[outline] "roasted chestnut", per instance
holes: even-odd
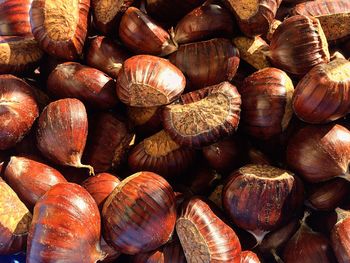
[[[44,109],[39,118],[37,134],[37,143],[39,149],[45,157],[58,164],[80,168],[88,168],[92,174],[94,169],[90,166],[81,164],[81,158],[86,142],[88,130],[88,122],[86,110],[83,103],[76,99],[71,99],[63,99],[52,102]]]
[[[30,208],[33,208],[37,201],[55,184],[67,182],[63,175],[55,169],[43,163],[24,157],[20,157],[12,156],[4,171],[4,178],[19,196],[22,201]]]
[[[86,35],[87,35],[88,19],[90,4],[90,0],[33,0],[31,5],[30,14],[30,21],[33,35],[38,42],[40,47],[47,53],[53,56],[64,59],[71,60],[77,59],[82,53]]]
[[[285,72],[276,68],[265,68],[254,73],[245,79],[239,90],[242,100],[241,124],[247,133],[252,136],[259,139],[267,139],[280,134],[285,131],[288,126],[293,114],[292,105],[292,99],[294,88],[292,81]]]
[[[222,82],[222,83],[192,92],[181,96],[180,102],[166,106],[163,112],[163,124],[164,128],[175,142],[183,146],[192,147],[202,147],[214,143],[222,138],[231,134],[236,130],[239,122],[241,99],[236,87],[228,82]]]
[[[317,124],[330,122],[346,116],[350,108],[350,62],[343,58],[336,58],[336,59],[327,64],[320,64],[311,69],[300,81],[296,87],[293,98],[293,108],[296,115],[302,120],[309,123],[313,123]]]
[[[13,190],[0,178],[0,209],[1,213],[0,220],[0,255],[16,253],[22,251],[25,247],[28,232],[31,224],[32,216],[28,209],[22,202]]]
[[[28,133],[39,114],[39,110],[30,86],[24,81],[12,75],[0,75],[0,110],[1,114],[0,119],[0,150],[4,150],[14,146],[18,142]]]
[[[118,75],[117,84],[117,95],[122,102],[130,106],[137,107],[152,107],[159,106],[171,103],[179,97],[184,90],[186,83],[185,77],[181,71],[167,60],[162,58],[148,55],[138,55],[130,58],[125,61],[123,66]]]
[[[267,165],[247,165],[233,172],[223,190],[223,207],[235,224],[253,234],[256,238],[259,245],[266,234],[272,230],[280,227],[290,219],[297,211],[301,207],[303,200],[303,188],[300,180],[294,176],[291,172],[275,167]]]
[[[199,197],[194,197],[182,204],[181,212],[176,223],[176,231],[178,235],[186,257],[187,262],[191,263],[198,262],[214,262],[241,263],[241,246],[238,238],[234,230],[219,218],[213,211],[208,203],[203,199]]]
[[[78,185],[71,183],[61,183],[52,187],[36,204],[34,208],[33,219],[28,237],[26,262],[30,263],[39,262],[96,262],[103,259],[106,255],[102,251],[100,247],[100,234],[101,226],[98,208],[94,200],[84,188]]]
[[[140,253],[148,252],[156,249],[170,240],[172,234],[174,229],[176,218],[175,195],[171,187],[165,179],[158,175],[150,172],[141,172],[132,175],[123,180],[108,197],[102,209],[104,232],[104,237],[107,242],[122,253],[134,255]]]

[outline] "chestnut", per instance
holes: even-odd
[[[123,47],[112,40],[107,38],[103,36],[97,36],[91,40],[89,47],[86,53],[86,62],[88,66],[98,69],[107,74],[112,78],[117,79],[118,74],[125,60],[130,57],[129,52]]]
[[[184,90],[186,83],[185,77],[181,71],[167,60],[165,59],[149,55],[138,55],[130,58],[125,61],[118,75],[116,91],[119,98],[122,102],[130,106],[137,107],[152,107],[159,106],[171,103],[179,97]]]
[[[82,154],[86,143],[88,128],[88,122],[86,110],[83,103],[76,99],[67,98],[52,102],[44,109],[39,118],[37,134],[37,143],[39,149],[43,155],[55,163],[62,165],[71,166],[79,168],[88,168],[92,174],[94,169],[88,165],[82,165],[81,160]]]
[[[30,14],[30,20],[32,32],[40,47],[49,55],[64,59],[71,60],[77,59],[82,53],[86,35],[87,35],[88,19],[90,4],[90,0],[33,0],[31,5]]]
[[[246,250],[247,251],[242,251],[241,254],[241,263],[259,263],[261,262],[257,255],[254,252]]]
[[[234,230],[219,218],[204,199],[200,197],[193,197],[184,203],[181,208],[181,211],[176,223],[176,230],[185,254],[187,262],[191,263],[196,262],[220,262],[241,263],[241,246],[238,238]]]
[[[9,73],[14,74],[23,74],[28,72],[33,71],[38,64],[43,55],[43,53],[39,47],[37,42],[32,37],[16,36],[0,36],[0,74],[5,74]]]
[[[101,226],[98,208],[94,200],[84,188],[78,185],[71,183],[60,183],[53,186],[36,204],[34,208],[33,218],[28,237],[26,262],[30,263],[37,262],[96,262],[103,259],[106,255],[101,251],[100,244],[100,230]]]
[[[296,5],[293,9],[291,13],[294,15],[300,15],[313,16],[319,20],[325,35],[328,41],[331,42],[337,41],[348,38],[350,35],[350,2],[346,0],[319,0],[317,1],[310,1]]]
[[[0,110],[1,114],[0,119],[0,150],[4,150],[12,147],[21,140],[28,133],[39,114],[39,110],[30,86],[24,81],[12,75],[0,75],[0,94],[1,98],[0,103]]]
[[[333,250],[337,259],[338,263],[344,263],[349,262],[350,258],[350,230],[349,226],[350,220],[350,212],[346,210],[343,210],[339,208],[336,209],[337,215],[337,221],[333,228],[331,232],[331,242]]]
[[[15,0],[3,0],[0,4],[0,36],[29,36],[32,34],[31,31],[29,12],[31,5],[32,0],[23,0],[19,1]]]
[[[133,255],[140,253],[148,252],[156,249],[170,240],[172,234],[174,229],[176,218],[175,195],[169,183],[163,177],[151,172],[139,172],[128,177],[119,184],[109,196],[105,202],[102,210],[104,230],[103,235],[106,241],[120,252]]]
[[[308,181],[314,183],[328,180],[335,177],[345,177],[349,176],[350,148],[350,131],[341,125],[333,124],[314,126],[310,125],[301,129],[291,137],[288,143],[286,157],[286,161],[291,169]]]
[[[174,39],[178,44],[182,44],[194,42],[209,39],[215,37],[231,37],[234,32],[234,22],[230,12],[218,5],[214,4],[210,4],[206,5],[203,5],[196,8],[189,13],[178,22],[174,31]]]
[[[100,243],[101,249],[107,256],[100,262],[103,263],[114,263],[116,259],[120,257],[121,253],[106,243],[106,242],[102,236],[101,237],[101,241]]]
[[[224,0],[236,17],[241,30],[246,36],[251,37],[261,35],[267,33],[271,23],[275,17],[277,10],[282,1],[282,0],[253,0],[248,1],[244,0]]]
[[[129,168],[134,172],[143,171],[152,171],[164,177],[173,177],[185,173],[194,160],[195,158],[195,152],[194,150],[182,147],[172,140],[168,133],[163,130],[145,139],[130,151],[128,159]]]
[[[271,231],[281,226],[293,216],[302,205],[303,188],[300,180],[294,176],[291,172],[275,167],[267,165],[246,165],[233,173],[225,185],[222,194],[223,205],[224,209],[236,225],[246,230],[255,236],[259,245],[266,234]]]
[[[107,109],[114,108],[118,99],[115,90],[115,82],[108,76],[104,73],[98,70],[81,64],[76,62],[67,62],[58,65],[49,75],[47,82],[48,91],[57,98],[76,98],[92,108],[101,109]]]
[[[216,142],[226,136],[232,134],[237,128],[239,122],[241,99],[236,87],[228,82],[223,82],[219,84],[185,94],[180,97],[180,103],[175,103],[165,107],[163,113],[163,126],[173,140],[180,145],[188,147],[202,147]]]
[[[188,191],[189,190],[191,194],[196,195],[208,196],[211,192],[220,182],[222,178],[221,174],[211,168],[203,162],[205,160],[200,160],[196,162],[200,165],[194,165],[191,170],[187,172],[187,176],[183,177],[185,185],[189,187]]]
[[[100,209],[101,211],[103,206],[103,205],[108,196],[112,193],[115,188],[120,182],[120,180],[115,176],[111,174],[107,173],[101,173],[91,177],[90,177],[83,182],[82,185],[90,194],[93,197],[97,204]]]
[[[187,79],[187,85],[190,90],[194,90],[199,88],[203,88],[210,85],[218,84],[224,81],[231,81],[236,73],[240,61],[238,49],[232,44],[230,40],[221,38],[216,38],[210,40],[180,45],[178,50],[169,56],[169,60],[183,72]]]
[[[285,72],[276,68],[265,68],[254,73],[245,79],[239,90],[242,100],[241,125],[249,135],[259,139],[267,139],[280,134],[285,131],[288,126],[293,114],[292,105],[292,100],[294,89],[292,81]]]
[[[128,107],[127,112],[128,119],[133,126],[137,134],[138,135],[143,138],[148,137],[162,130],[162,121],[161,117],[162,113],[162,107]]]
[[[280,69],[297,76],[303,76],[315,66],[322,63],[326,63],[330,61],[330,57],[327,40],[325,36],[322,28],[319,22],[316,18],[300,15],[296,15],[284,20],[280,26],[275,31],[272,36],[270,44],[270,50],[268,55],[273,65]]]
[[[119,27],[119,37],[126,47],[135,53],[140,54],[146,54],[160,56],[164,56],[168,55],[172,53],[177,50],[177,45],[173,41],[169,33],[167,32],[149,16],[140,10],[135,7],[129,7],[126,11],[122,17]]]
[[[37,201],[55,184],[67,182],[63,175],[55,169],[43,163],[24,157],[12,156],[4,171],[4,178],[9,184],[12,188],[18,194],[20,198],[28,207],[33,208]]]
[[[89,133],[87,143],[84,152],[83,160],[92,166],[96,172],[105,172],[111,169],[118,169],[126,158],[126,154],[134,137],[134,133],[129,129],[125,121],[111,113],[99,113],[91,117],[90,122]]]
[[[1,213],[0,220],[0,255],[16,253],[22,251],[25,247],[27,236],[31,223],[32,215],[13,190],[4,182],[2,178],[0,178],[0,209]]]
[[[334,121],[347,115],[350,108],[350,62],[343,58],[336,58],[336,59],[327,64],[320,64],[311,69],[300,81],[296,87],[293,97],[293,108],[296,115],[303,121],[316,124]]]

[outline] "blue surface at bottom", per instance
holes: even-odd
[[[25,263],[25,253],[21,252],[23,253],[19,253],[14,255],[4,256],[0,255],[0,263]]]

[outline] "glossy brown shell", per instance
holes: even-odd
[[[285,72],[276,68],[266,68],[254,73],[245,79],[239,90],[242,100],[241,124],[248,134],[259,139],[267,139],[282,133],[287,127],[293,115],[292,105],[292,98],[294,90],[292,81]]]
[[[174,229],[176,218],[175,195],[171,187],[165,179],[158,175],[150,172],[141,172],[128,177],[121,182],[107,199],[102,210],[104,229],[104,237],[108,243],[112,245],[118,250],[126,254],[134,254],[152,251],[169,241]]]
[[[144,171],[149,171],[154,172],[164,177],[171,177],[185,173],[194,160],[195,156],[194,150],[182,147],[172,140],[170,136],[163,130],[144,140],[129,152],[128,162],[129,166],[133,172]]]
[[[176,229],[188,263],[201,262],[208,262],[219,263],[223,262],[232,263],[240,263],[241,246],[238,237],[232,228],[225,223],[213,212],[211,208],[205,200],[199,197],[193,197],[182,205],[181,211],[176,223]]]
[[[214,143],[220,139],[233,133],[237,128],[240,117],[240,111],[241,99],[236,87],[227,82],[223,83],[185,94],[180,99],[180,103],[168,105],[164,108],[163,115],[163,124],[164,128],[169,134],[174,141],[183,146],[192,147],[200,147]]]
[[[289,140],[286,159],[290,168],[309,182],[318,182],[328,180],[334,177],[348,175],[349,171],[348,167],[350,160],[350,131],[341,125],[329,124],[330,125],[307,126],[299,131]]]
[[[230,81],[235,75],[239,65],[240,60],[239,56],[239,52],[229,40],[220,38],[210,40],[181,45],[177,51],[169,56],[169,60],[184,73],[188,82],[187,84],[188,88],[194,90],[194,89],[203,88],[210,85],[218,84],[223,81]]]
[[[90,4],[90,0],[33,0],[30,12],[30,17],[32,32],[40,47],[47,53],[53,56],[64,59],[71,60],[77,59],[80,54],[82,53],[86,35],[87,35],[88,19]]]
[[[0,255],[9,254],[13,254],[22,251],[25,247],[26,242],[32,218],[32,215],[13,190],[0,178],[0,193],[1,191],[0,200]]]
[[[342,58],[338,58],[327,64],[320,64],[311,69],[300,81],[296,87],[293,98],[293,104],[292,104],[295,114],[302,120],[306,122],[315,124],[326,123],[342,118],[348,114],[350,107],[350,62]]]
[[[349,262],[350,258],[350,233],[349,229],[350,225],[350,215],[349,211],[341,210],[336,210],[338,215],[338,219],[331,232],[331,237],[330,235],[332,247],[337,259],[338,263],[344,263]]]
[[[10,36],[0,36],[0,74],[8,74],[6,73],[17,74],[26,73],[34,70],[38,66],[39,62],[43,55],[43,53],[39,47],[37,41],[32,37]]]
[[[194,42],[209,39],[215,37],[231,37],[234,32],[234,21],[229,11],[222,7],[214,4],[210,4],[197,7],[180,20],[177,24],[174,33],[174,39],[178,44],[182,44]]]
[[[93,197],[97,204],[100,209],[102,209],[104,203],[108,196],[112,193],[115,188],[120,182],[120,180],[115,176],[111,174],[107,173],[101,173],[94,176],[90,177],[82,183],[82,185],[90,194]]]
[[[58,65],[50,74],[47,81],[47,87],[49,92],[56,98],[76,98],[80,100],[86,105],[96,109],[104,110],[112,108],[117,104],[118,99],[115,90],[115,83],[112,78],[111,78],[101,71],[91,67],[86,66],[76,62],[67,62]]]
[[[272,37],[270,44],[270,55],[269,55],[273,65],[280,69],[299,76],[304,75],[316,65],[329,62],[330,58],[327,41],[325,37],[321,26],[319,22],[316,18],[298,15],[297,16],[293,16],[283,21],[281,25],[277,28]]]
[[[22,80],[12,75],[0,75],[0,109],[1,113],[0,120],[0,149],[3,150],[12,147],[17,143],[28,133],[39,114],[39,110],[30,86]]]
[[[246,36],[251,37],[266,34],[272,22],[275,17],[277,10],[282,1],[283,0],[265,0],[249,1],[225,0],[228,6],[235,15],[241,30]],[[251,8],[255,9],[253,12],[246,11]],[[257,3],[252,3],[250,7],[249,2],[257,2]],[[250,12],[246,14],[246,12]]]
[[[54,185],[59,183],[63,183],[67,181],[60,172],[53,168],[43,163],[24,157],[19,157],[13,156],[8,163],[4,172],[4,178],[19,196],[21,200],[31,208],[33,208],[36,202]]]
[[[150,107],[159,106],[171,103],[179,97],[184,90],[186,83],[185,77],[179,69],[165,59],[148,55],[138,55],[130,58],[125,61],[123,66],[118,75],[117,84],[117,95],[122,102],[130,106],[137,107]]]
[[[126,158],[126,154],[130,146],[134,133],[128,129],[127,124],[115,116],[111,113],[101,113],[94,116],[90,119],[90,124],[88,140],[84,154],[84,161],[94,167],[96,172],[105,172],[109,170],[118,168]]]
[[[135,7],[129,7],[122,17],[119,27],[119,36],[121,40],[125,45],[129,49],[135,53],[140,54],[147,54],[161,56],[165,56],[176,51],[177,47],[173,41],[169,33],[166,31],[150,17]]]
[[[121,68],[125,60],[130,57],[129,53],[126,49],[115,42],[114,41],[103,36],[97,36],[91,40],[86,56],[86,63],[90,66],[100,70],[107,74],[112,78],[116,79]]]
[[[31,35],[31,28],[30,23],[29,12],[31,5],[32,0],[20,0],[22,1],[14,0],[3,0],[0,4],[0,36],[20,36]]]
[[[61,183],[52,187],[37,203],[34,208],[33,219],[28,238],[26,263],[41,262],[89,262],[93,263],[103,259],[105,257],[100,248],[100,232],[101,226],[98,208],[94,200],[84,188],[78,185],[71,183]]]

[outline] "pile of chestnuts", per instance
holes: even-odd
[[[5,256],[21,253],[28,263],[62,262],[73,263],[117,262],[124,263],[282,263],[350,263],[350,87],[350,0],[0,0],[0,262],[5,263]]]

